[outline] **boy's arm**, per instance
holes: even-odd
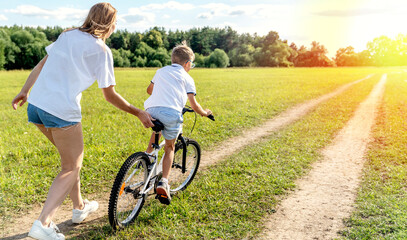
[[[188,97],[191,107],[194,111],[202,116],[208,116],[212,114],[212,111],[208,110],[210,109],[206,109],[204,110],[201,106],[196,100],[195,95],[193,93],[189,93],[188,96]]]
[[[150,95],[152,95],[153,90],[154,86],[154,84],[155,83],[151,82],[147,89],[147,93]]]

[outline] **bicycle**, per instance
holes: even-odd
[[[165,143],[165,140],[158,144],[160,131],[164,129],[164,125],[158,120],[152,122],[156,125],[152,128],[155,133],[155,141],[153,144],[154,151],[149,155],[144,152],[137,152],[128,157],[121,167],[115,179],[111,192],[109,201],[108,214],[110,224],[114,230],[126,227],[133,223],[139,214],[146,201],[148,196],[156,194],[156,188],[158,183],[162,176],[162,162],[164,155],[158,161],[158,156]],[[201,154],[200,146],[196,140],[189,138],[183,136],[180,129],[175,146],[174,157],[170,174],[171,185],[170,194],[173,195],[184,190],[191,183],[194,178],[199,166]],[[195,114],[195,120],[191,132],[192,133],[196,123],[196,113],[190,107],[185,107],[182,112],[183,116],[187,112],[194,112]],[[213,114],[207,117],[214,121]]]

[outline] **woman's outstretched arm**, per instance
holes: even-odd
[[[119,109],[134,115],[137,116],[142,123],[146,128],[153,127],[154,125],[152,122],[152,118],[149,113],[135,107],[126,101],[121,95],[116,92],[113,85],[106,88],[102,88],[103,93],[106,100]]]
[[[25,83],[20,92],[12,101],[12,107],[16,110],[18,106],[22,106],[27,100],[29,91],[32,87],[36,81],[48,57],[48,55],[46,55],[34,68],[28,77]]]

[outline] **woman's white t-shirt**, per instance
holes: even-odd
[[[153,107],[166,107],[174,109],[181,113],[187,101],[187,94],[190,93],[196,94],[196,90],[194,81],[192,77],[187,73],[181,65],[177,64],[171,64],[173,65],[166,66],[158,70],[157,71],[151,82],[154,84],[152,95],[146,100],[144,104],[144,108],[147,109]]]
[[[94,37],[89,34],[76,29],[62,33],[56,41],[50,45],[46,47],[48,58],[41,71],[29,95],[28,102],[41,109],[53,115],[66,121],[77,122],[81,122],[81,108],[80,103],[82,92],[93,84],[97,80],[99,88],[106,88],[115,84],[113,60],[111,51],[102,40]]]

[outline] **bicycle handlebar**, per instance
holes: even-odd
[[[183,114],[187,112],[194,112],[194,110],[190,108],[184,107],[182,111],[182,115]]]
[[[187,112],[195,112],[194,110],[189,107],[184,107],[182,111],[182,114],[185,114]],[[211,114],[208,116],[207,116],[210,120],[215,121],[215,117]]]

